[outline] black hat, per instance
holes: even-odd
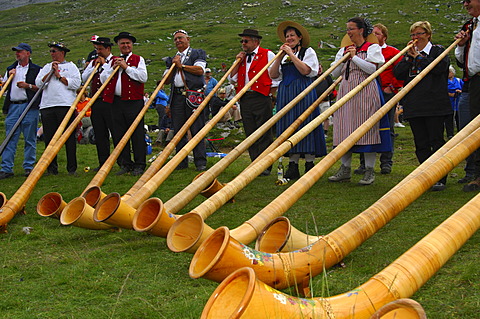
[[[259,39],[262,39],[262,36],[260,36],[257,30],[251,29],[244,29],[243,33],[237,35],[242,36],[255,37]]]
[[[136,42],[136,38],[128,32],[120,32],[119,35],[118,35],[114,38],[114,42],[117,43],[118,41],[119,40],[125,38],[129,39],[134,43]]]
[[[106,46],[113,46],[113,43],[110,42],[110,38],[104,37],[97,37],[96,40],[92,41],[92,43],[101,45]]]
[[[70,52],[70,49],[67,48],[63,42],[52,42],[48,44],[48,47],[55,47],[61,50],[62,51],[66,52]]]

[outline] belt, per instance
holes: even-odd
[[[19,101],[11,101],[11,104],[23,104],[28,103],[28,100],[23,100]]]
[[[185,88],[183,87],[174,87],[173,89],[173,93],[176,94],[183,94],[183,93],[185,90]]]

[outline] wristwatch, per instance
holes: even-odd
[[[29,88],[31,91],[33,87],[32,84],[29,84]]]

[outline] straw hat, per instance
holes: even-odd
[[[342,47],[341,48],[352,45],[353,43],[347,33],[342,39],[340,47]],[[378,44],[379,43],[377,37],[372,33],[371,33],[367,36],[366,40],[367,42],[372,43]]]
[[[302,35],[302,47],[306,47],[305,48],[309,47],[310,41],[310,37],[308,32],[303,26],[298,23],[291,21],[285,21],[281,23],[280,23],[277,28],[277,34],[280,40],[284,43],[286,42],[284,31],[287,27],[293,27],[299,30]]]

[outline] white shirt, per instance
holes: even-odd
[[[29,63],[25,66],[21,66],[19,63],[16,67],[16,72],[12,80],[10,95],[10,98],[12,102],[27,100],[28,98],[26,93],[26,89],[20,88],[16,85],[18,83],[16,82],[26,81],[26,75],[28,71]],[[5,75],[5,78],[8,78],[8,71]]]
[[[384,56],[383,56],[381,47],[377,44],[371,44],[367,49],[367,56],[365,60],[357,56],[352,57],[352,62],[356,64],[364,71],[369,74],[374,73],[378,68],[382,66],[385,62]],[[335,61],[330,64],[333,65],[343,57],[344,55],[345,48],[340,48],[336,55]],[[341,73],[344,63],[343,63],[332,72],[332,76],[338,77]]]
[[[472,32],[472,36],[471,43],[469,48],[468,57],[468,66],[467,64],[469,76],[472,76],[480,72],[480,30],[479,32],[480,27],[478,27]],[[455,50],[455,57],[460,63],[464,63],[464,52],[465,46],[457,46]]]
[[[144,58],[140,56],[140,60],[137,67],[132,66],[128,66],[125,70],[126,74],[133,80],[137,81],[141,83],[146,83],[148,79],[148,75]],[[103,70],[100,76],[100,80],[103,84],[114,70],[114,69],[110,63],[108,65],[106,62],[103,66]],[[116,83],[115,90],[115,96],[121,96],[121,90],[122,86],[121,81],[121,75],[124,71],[121,67],[118,72],[118,79]],[[125,61],[129,59],[133,52],[130,52],[126,58]]]
[[[82,74],[82,80],[84,84],[93,71],[95,67],[93,61],[90,62]],[[99,71],[100,73],[103,71],[104,65],[110,63],[113,56],[111,53],[105,60],[105,64],[99,67]]]
[[[58,79],[54,76],[52,76],[49,82],[47,82],[42,94],[42,98],[40,104],[40,109],[58,106],[71,106],[76,98],[76,90],[81,86],[81,76],[79,70],[73,62],[64,61],[58,65],[60,76],[66,78],[69,85],[65,85]],[[48,63],[41,69],[36,78],[36,86],[41,87],[44,83],[42,79],[52,70],[52,63]]]
[[[251,63],[254,59],[256,54],[258,54],[258,50],[259,46],[257,46],[253,51],[254,54],[250,62],[248,62],[248,57],[245,57],[246,65],[245,84],[246,84],[250,81],[249,76],[248,74]],[[236,83],[238,78],[238,71],[237,74],[236,74],[232,76],[228,76],[229,81],[232,82]],[[268,53],[268,62],[269,62],[276,56],[273,52],[269,50]],[[272,78],[272,87],[278,87],[278,85],[279,81],[274,81]],[[269,69],[270,69],[272,65],[270,65]]]
[[[302,61],[303,62],[309,67],[310,67],[311,71],[308,75],[305,76],[309,77],[313,77],[317,76],[318,72],[319,66],[318,58],[316,52],[310,47],[306,49],[305,55]],[[279,66],[279,76],[273,80],[280,81],[281,81],[283,77],[282,70],[281,66],[280,68]],[[285,55],[282,60],[281,64],[285,64],[286,61],[289,55]],[[300,51],[299,51],[294,54],[298,57],[298,55]]]

